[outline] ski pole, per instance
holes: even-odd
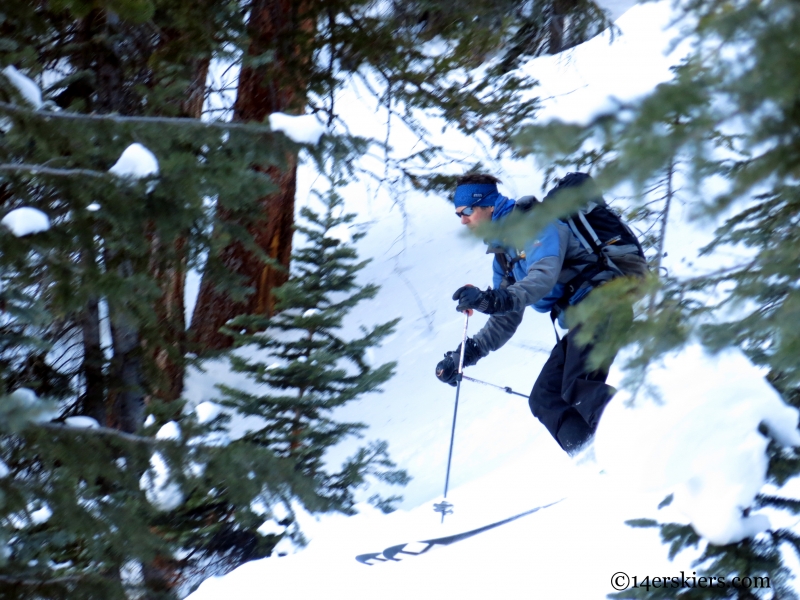
[[[465,375],[461,375],[463,379],[488,386],[505,391],[507,393],[516,395],[527,398],[530,397],[526,394],[521,393],[515,391],[507,386],[501,386],[469,377]]]
[[[451,431],[451,436],[449,449],[443,500],[442,502],[434,505],[434,511],[442,513],[442,524],[446,514],[452,513],[452,504],[446,501],[449,484],[449,479],[451,467],[456,422],[461,382],[463,375],[463,366],[467,336],[468,320],[472,310],[465,311],[465,321],[459,361],[456,396],[455,400],[454,413]]]

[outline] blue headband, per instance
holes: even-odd
[[[462,184],[457,187],[454,196],[454,203],[456,207],[463,206],[494,206],[496,200],[499,195],[496,184]]]

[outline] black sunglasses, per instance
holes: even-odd
[[[471,216],[474,212],[475,208],[471,206],[467,206],[463,210],[459,211],[456,211],[456,216],[460,218],[463,216]]]

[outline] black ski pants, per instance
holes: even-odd
[[[587,442],[594,433],[603,410],[615,392],[614,388],[605,383],[608,375],[607,369],[588,370],[587,359],[593,344],[582,346],[574,339],[579,328],[574,328],[556,344],[534,385],[529,400],[529,406],[534,416],[538,418],[564,450],[571,454]]]

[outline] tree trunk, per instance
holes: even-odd
[[[149,353],[161,376],[152,390],[152,396],[166,402],[177,400],[182,395],[185,372],[185,355],[187,351],[187,334],[185,310],[185,286],[187,266],[186,248],[188,233],[169,242],[173,244],[174,263],[165,268],[157,265],[155,260],[151,266],[151,274],[158,283],[162,296],[155,310],[162,328],[163,339],[161,345],[152,349]],[[193,76],[181,107],[182,116],[198,119],[202,116],[210,57],[205,57],[196,60],[193,66]],[[159,253],[160,241],[152,237],[153,257]]]
[[[554,0],[552,4],[552,11],[548,23],[549,43],[547,52],[552,55],[557,54],[564,50],[565,22],[565,15],[568,14],[573,7],[574,2],[570,0]]]
[[[109,370],[109,409],[108,420],[109,426],[133,434],[144,423],[145,405],[145,383],[143,369],[141,337],[138,324],[130,319],[122,302],[118,303],[108,299],[113,355]],[[116,268],[122,278],[132,277],[134,273],[130,260],[124,259]],[[115,263],[107,255],[105,264],[109,265]]]
[[[136,323],[121,322],[114,315],[121,313],[109,302],[112,330],[115,356],[108,379],[115,387],[107,401],[108,423],[131,430],[141,426],[130,421],[136,415],[143,417],[143,404],[154,397],[167,401],[176,400],[182,394],[185,364],[186,336],[184,293],[186,269],[185,236],[172,240],[153,240],[151,274],[158,282],[162,295],[154,309],[161,323],[162,342],[145,346]],[[61,102],[66,104],[79,95],[91,110],[102,113],[136,114],[142,109],[136,86],[158,86],[158,79],[153,77],[153,67],[149,62],[155,51],[171,44],[182,44],[179,30],[157,29],[151,22],[133,26],[118,19],[108,11],[94,10],[82,21],[77,34],[80,43],[71,59],[78,68],[95,73],[94,86],[88,88],[81,84],[67,90]],[[87,306],[80,316],[84,339],[84,371],[86,386],[84,408],[99,416],[102,411],[97,407],[96,396],[104,391],[95,366],[99,344],[95,339],[92,306]],[[195,57],[186,67],[191,77],[179,110],[185,117],[200,118],[205,96],[205,86],[211,55]],[[155,363],[158,369],[157,380],[145,383],[144,358]],[[173,264],[165,265],[157,254],[164,248],[161,244],[172,245]],[[123,355],[116,355],[116,348],[124,348]],[[116,40],[124,40],[124,48],[116,45]],[[123,262],[119,269],[131,268]],[[132,74],[134,81],[126,81]]]
[[[75,51],[68,57],[76,70],[94,73],[91,84],[73,82],[62,95],[61,101],[65,103],[79,97],[84,101],[87,110],[103,114],[113,112],[125,115],[136,113],[139,105],[136,81],[126,80],[126,60],[145,60],[153,47],[153,30],[150,24],[127,26],[109,11],[94,9],[76,27]],[[114,356],[109,370],[107,382],[103,380],[102,367],[104,359],[100,348],[98,298],[92,297],[77,317],[83,333],[84,351],[83,371],[86,384],[82,408],[103,423],[130,432],[136,431],[143,421],[144,409],[144,384],[138,328],[136,324],[119,316],[124,313],[124,299],[108,298]],[[116,264],[122,275],[132,272],[132,266],[125,260],[116,260],[111,256],[105,256],[105,265]],[[100,395],[108,392],[104,408],[99,405]],[[139,70],[137,77],[146,77],[146,70]],[[96,256],[86,255],[85,260],[97,260]],[[118,35],[124,29],[125,36]]]
[[[199,352],[226,348],[232,346],[232,338],[218,331],[229,320],[241,314],[273,314],[275,301],[271,290],[286,281],[292,242],[297,168],[297,155],[286,156],[286,169],[254,167],[268,174],[280,190],[259,200],[259,217],[247,228],[260,248],[284,269],[272,267],[248,251],[239,243],[232,243],[222,251],[220,258],[227,269],[241,276],[253,291],[245,302],[233,302],[208,279],[204,276],[192,321],[192,338]],[[275,59],[258,66],[244,66],[240,74],[237,99],[234,108],[234,119],[243,122],[262,122],[270,114],[276,112],[298,113],[306,102],[306,70],[310,60],[305,43],[313,33],[314,20],[303,14],[308,3],[288,0],[256,0],[253,5],[249,28],[251,39],[247,55],[256,58],[272,51]],[[221,209],[217,216],[223,220],[230,217]]]
[[[84,391],[81,401],[81,413],[93,418],[102,426],[106,425],[107,414],[105,402],[105,387],[103,371],[104,357],[101,342],[99,304],[97,297],[92,296],[88,301],[79,319],[83,337],[83,358],[82,369],[84,376]]]

